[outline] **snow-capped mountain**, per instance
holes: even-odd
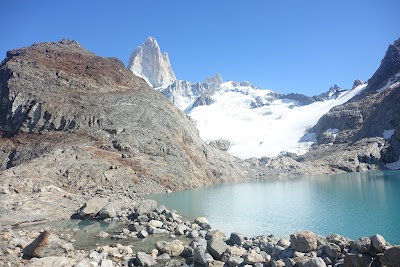
[[[132,72],[138,76],[143,78],[154,88],[167,86],[173,83],[176,79],[169,60],[168,54],[165,52],[162,54],[159,46],[155,38],[149,37],[146,42],[141,45],[135,49],[131,55],[129,60],[128,67]]]
[[[352,90],[344,91],[335,98],[324,101],[319,101],[306,105],[300,105],[297,101],[289,99],[277,99],[274,91],[257,89],[238,85],[231,82],[225,82],[211,97],[213,103],[208,106],[199,106],[191,110],[188,115],[196,121],[201,138],[209,142],[220,139],[229,141],[230,145],[228,152],[233,155],[243,158],[270,156],[276,156],[283,152],[290,152],[298,154],[304,154],[316,140],[314,134],[305,134],[306,130],[316,124],[321,116],[327,112],[333,107],[344,103],[365,88],[365,84],[359,86]],[[252,108],[252,103],[258,103],[258,107]]]
[[[195,83],[176,79],[168,61],[169,68],[163,69],[160,64],[154,64],[154,60],[142,60],[152,58],[155,53],[161,55],[158,45],[154,38],[149,38],[146,43],[135,50],[131,57],[129,68],[136,74],[138,73],[152,84],[162,94],[169,99],[195,121],[201,138],[206,141],[213,144],[216,140],[223,143],[229,154],[242,158],[261,157],[268,156],[273,157],[285,152],[300,154],[307,152],[311,145],[316,142],[315,134],[305,134],[306,130],[315,125],[319,118],[335,106],[346,102],[365,88],[366,84],[361,84],[350,90],[344,90],[335,84],[327,92],[311,97],[296,93],[286,94],[280,94],[271,90],[261,89],[246,81],[242,82],[224,81],[218,73],[202,82]],[[154,82],[154,77],[163,77],[164,82],[169,79],[169,83]],[[165,73],[172,73],[168,77]]]
[[[179,108],[184,111],[189,111],[198,98],[206,94],[212,94],[223,82],[222,78],[219,74],[215,74],[214,76],[207,78],[205,82],[200,82],[194,83],[183,80],[176,80],[171,84],[165,87],[156,88],[162,94],[169,99]]]

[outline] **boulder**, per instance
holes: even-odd
[[[227,259],[228,266],[234,267],[239,266],[244,262],[244,259],[240,257],[236,256],[232,257],[229,257],[228,261]]]
[[[260,254],[253,250],[252,249],[249,253],[243,256],[245,264],[252,264],[261,263],[265,262],[265,258]]]
[[[112,260],[108,259],[103,259],[101,262],[100,267],[114,267],[114,264]]]
[[[135,208],[135,212],[137,216],[144,215],[149,213],[157,209],[157,202],[154,200],[148,199],[144,199],[146,200],[142,200]]]
[[[387,243],[383,236],[377,234],[375,235],[370,237],[372,245],[377,251],[381,252],[385,250],[387,245]]]
[[[55,256],[48,256],[50,257],[45,257],[38,259],[33,260],[35,261],[30,261],[29,266],[30,267],[69,267],[74,266],[75,262],[75,260],[67,257],[61,256],[63,257]]]
[[[156,247],[160,252],[165,253],[166,253],[171,256],[179,256],[184,250],[184,246],[182,242],[178,240],[174,240],[170,242],[163,241],[159,241],[156,243]]]
[[[204,266],[208,263],[206,262],[212,261],[214,260],[212,256],[208,253],[206,253],[206,247],[203,245],[198,245],[194,250],[193,254],[193,258],[194,262]]]
[[[212,261],[208,261],[206,265],[208,267],[223,267],[225,263],[221,261],[213,260]]]
[[[382,265],[389,267],[396,267],[400,266],[400,246],[395,246],[386,250],[382,256],[380,258]]]
[[[337,245],[333,243],[328,243],[325,247],[325,251],[328,256],[332,259],[337,259],[341,252],[341,248]]]
[[[140,230],[137,235],[137,237],[142,238],[146,238],[148,236],[148,232],[145,230]]]
[[[90,218],[94,218],[102,208],[108,204],[108,200],[104,198],[96,197],[94,197],[86,202],[78,211],[77,213],[77,217],[81,219]]]
[[[244,240],[244,235],[240,233],[232,232],[234,233],[231,233],[229,241],[234,245],[238,245],[238,246],[242,245],[243,242],[244,244],[245,238]]]
[[[293,258],[293,262],[296,264],[293,266],[306,267],[326,267],[326,265],[323,259],[319,257],[311,257],[303,256],[301,257]]]
[[[291,246],[294,250],[302,252],[309,252],[317,249],[317,235],[310,231],[303,231],[291,235],[290,238]]]
[[[285,262],[281,260],[276,260],[278,261],[272,261],[272,265],[270,266],[275,267],[285,267]]]
[[[150,255],[143,252],[137,252],[136,254],[136,258],[137,264],[139,264],[141,266],[151,266],[157,264],[156,260]]]
[[[160,228],[164,225],[163,224],[161,221],[157,220],[151,220],[148,222],[148,226],[157,227],[155,228]]]
[[[286,238],[282,238],[278,240],[277,245],[282,247],[285,248],[289,247],[291,243],[289,242],[291,241]]]
[[[195,219],[194,223],[200,226],[202,229],[207,230],[211,228],[208,221],[205,217],[199,217]]]
[[[102,207],[100,211],[98,212],[96,217],[99,219],[103,219],[116,217],[117,215],[121,210],[119,206],[117,204],[113,203],[109,203]]]
[[[332,235],[328,235],[326,238],[328,242],[333,243],[339,246],[342,250],[347,246],[349,245],[349,241],[347,238],[337,234],[330,234]]]
[[[309,260],[308,261],[304,263],[303,267],[326,267],[326,265],[323,259],[319,257],[314,257],[316,258],[309,258]]]
[[[369,251],[370,251],[371,247],[371,239],[367,237],[362,237],[357,240],[349,242],[352,249],[355,249],[362,253]]]
[[[39,257],[58,256],[62,256],[66,255],[68,250],[73,250],[73,247],[71,243],[67,243],[49,231],[45,230],[30,244],[23,249],[24,256],[33,257]]]
[[[344,266],[347,267],[359,267],[370,266],[370,265],[372,261],[373,260],[371,256],[366,254],[357,254],[349,253],[345,255],[344,260]]]
[[[229,248],[227,244],[221,239],[212,239],[207,241],[207,248],[212,257],[217,260],[221,260],[224,252]]]
[[[217,230],[211,230],[206,233],[205,238],[206,240],[215,239],[213,238],[217,239],[221,239],[225,238],[225,233],[221,232],[223,231]]]

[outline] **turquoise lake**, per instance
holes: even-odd
[[[214,229],[219,229],[228,234],[232,232],[240,232],[248,236],[272,234],[279,237],[289,237],[290,234],[300,230],[311,230],[323,236],[333,233],[343,235],[353,239],[378,233],[384,236],[386,240],[393,244],[400,244],[400,171],[385,171],[381,172],[351,173],[330,176],[308,177],[280,180],[262,180],[240,183],[226,183],[173,193],[148,196],[171,209],[176,209],[185,219],[192,220],[199,216],[203,216],[207,218]]]

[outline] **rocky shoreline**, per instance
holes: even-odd
[[[307,267],[314,266],[400,266],[400,246],[392,246],[379,234],[369,237],[364,237],[354,240],[335,234],[324,237],[309,231],[303,231],[292,234],[289,238],[278,238],[272,235],[252,237],[247,237],[240,233],[231,233],[228,237],[220,230],[212,229],[206,218],[200,217],[193,222],[183,221],[180,215],[162,205],[158,206],[156,201],[148,199],[130,203],[130,208],[124,208],[103,198],[94,197],[85,203],[72,217],[77,220],[89,219],[108,223],[117,222],[122,226],[116,230],[108,231],[97,230],[96,240],[109,239],[107,246],[92,244],[92,248],[83,250],[74,248],[76,240],[68,233],[60,229],[51,229],[29,230],[29,228],[19,228],[5,227],[0,232],[0,266],[73,266],[80,267],[155,266],[268,266],[279,267],[303,266]],[[134,245],[152,236],[157,238],[152,240],[148,250],[141,250]],[[75,235],[86,234],[83,230],[74,229]]]

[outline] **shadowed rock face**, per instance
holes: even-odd
[[[395,44],[390,44],[386,52],[385,56],[382,60],[380,66],[374,74],[368,81],[368,86],[366,90],[365,89],[366,93],[374,93],[375,90],[379,89],[387,84],[388,80],[400,72],[400,38],[393,43]]]
[[[231,179],[241,179],[245,176],[239,169],[237,160],[209,146],[201,140],[195,127],[175,106],[124,67],[123,63],[114,58],[102,58],[84,49],[75,41],[64,40],[57,43],[42,43],[8,52],[0,67],[0,128],[4,137],[0,139],[0,147],[3,152],[0,159],[2,173],[0,183],[9,183],[23,190],[29,190],[40,184],[56,184],[61,187],[85,190],[94,190],[99,187],[113,187],[113,189],[129,190],[136,192],[162,191],[166,188],[179,189]],[[26,179],[26,189],[16,183]]]
[[[400,97],[400,86],[396,82],[397,76],[400,72],[400,39],[390,45],[382,62],[378,69],[368,82],[366,89],[347,103],[333,108],[319,120],[318,124],[313,128],[316,132],[319,143],[323,143],[323,133],[330,128],[338,128],[340,131],[335,141],[336,143],[355,142],[364,138],[377,137],[382,137],[383,130],[395,129],[398,133],[398,126],[400,106],[398,104]],[[390,81],[386,89],[383,88]],[[382,91],[376,91],[382,88],[385,89]]]

